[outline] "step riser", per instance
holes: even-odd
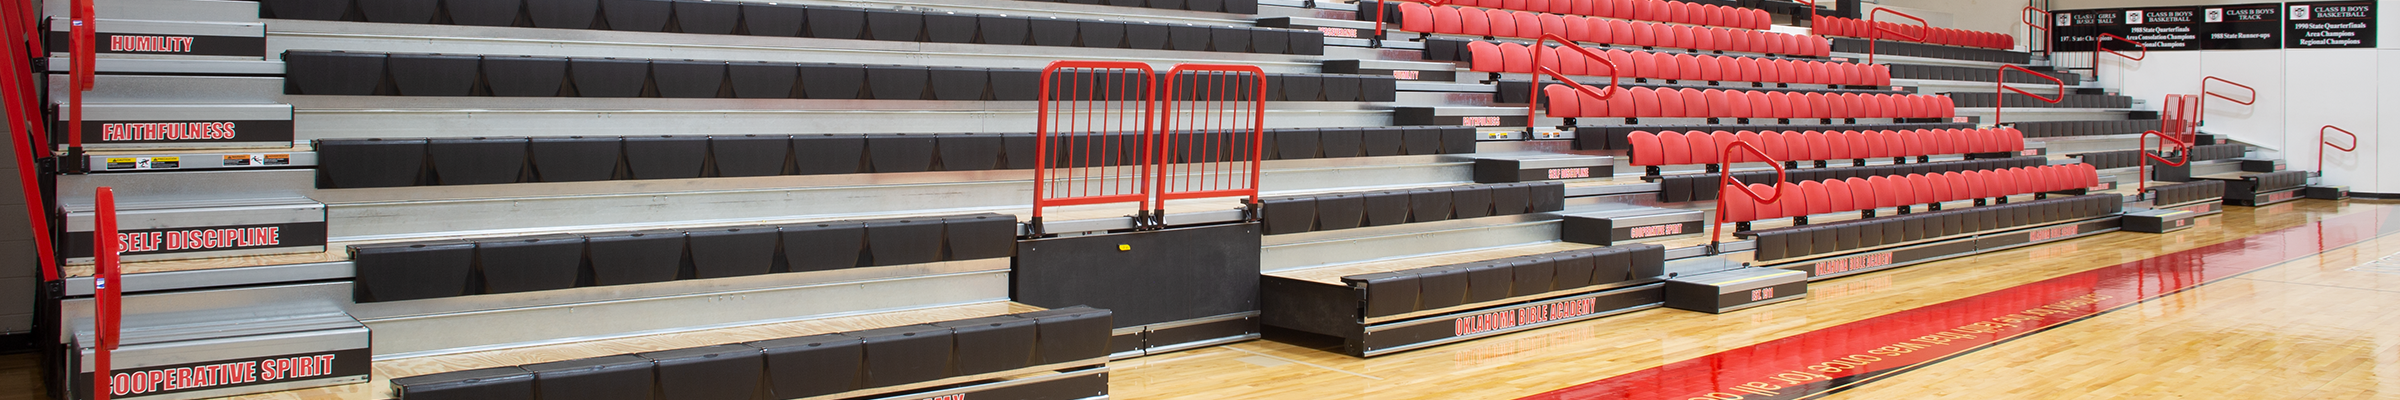
[[[1506,246],[1555,241],[1559,239],[1560,225],[1554,215],[1544,213],[1450,221],[1431,224],[1404,224],[1385,227],[1271,236],[1262,254],[1261,272],[1273,272],[1384,259],[1394,259]]]

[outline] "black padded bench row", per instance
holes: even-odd
[[[2039,157],[2018,157],[2002,159],[1986,159],[1857,167],[1816,168],[1788,170],[1784,177],[1789,183],[1884,176],[1895,176],[2003,169],[2046,165],[2047,159]],[[1664,175],[1658,178],[1661,185],[1660,201],[1672,203],[1679,202],[1716,200],[1719,194],[1721,179],[1717,173]],[[1744,183],[1765,183],[1775,180],[1774,171],[1735,172],[1735,178]]]
[[[1265,235],[1271,235],[1323,231],[1494,216],[1563,211],[1564,185],[1558,182],[1527,182],[1523,183],[1481,184],[1445,187],[1271,197],[1261,199]]]
[[[2015,95],[1999,97],[1992,93],[1951,92],[1943,94],[1951,98],[1956,107],[1994,107],[1995,104],[2002,103],[2009,108],[2081,108],[2124,109],[2132,107],[2132,98],[2118,95],[2067,93],[2060,103],[2050,103],[2027,96]]]
[[[2122,211],[2122,197],[2111,194],[2063,197],[1997,205],[1938,211],[1753,231],[1738,232],[1735,236],[1753,238],[1756,242],[1755,259],[1765,261],[1836,253],[1966,234],[2048,224],[2117,214]]]
[[[1267,129],[1264,135],[1264,153],[1267,159],[1276,160],[1451,154],[1470,154],[1476,151],[1475,128],[1462,126],[1410,126],[1406,127],[1341,128],[1297,128]]]
[[[261,12],[265,18],[574,29],[598,29],[628,31],[917,42],[1052,46],[1307,55],[1322,55],[1324,40],[1320,31],[1248,27],[1072,19],[889,9],[868,9],[810,5],[694,0],[451,0],[361,0],[354,8],[351,0],[267,0]],[[1255,13],[1255,0],[1149,0],[1244,14]]]
[[[1734,131],[1748,130],[1755,131],[1805,131],[1835,128],[1860,131],[1879,130],[1905,131],[1912,130],[1977,129],[1978,125],[1969,123],[1906,123],[1902,124],[1846,124],[1837,126],[1817,125],[1731,125],[1637,125],[1615,126],[1589,126],[1576,128],[1575,150],[1631,150],[1627,137],[1633,132],[1640,131],[1654,132],[1677,131],[1715,131],[1719,130]]]
[[[1027,101],[1040,99],[1041,71],[1028,69],[784,63],[775,62],[544,57],[493,55],[399,54],[303,51],[286,51],[286,94],[324,95],[460,96],[626,98],[630,97],[866,100]],[[1269,74],[1269,101],[1393,101],[1397,83],[1389,76],[1315,74]],[[1088,81],[1109,78],[1121,83],[1130,79],[1096,74],[1063,74],[1053,79],[1058,99],[1127,99],[1148,97],[1148,92],[1139,90],[1111,91],[1076,89],[1104,86]],[[1219,80],[1226,88],[1192,87],[1176,91],[1191,100],[1194,93],[1226,93],[1235,82]]]
[[[1143,7],[1159,9],[1171,9],[1239,14],[1258,14],[1258,0],[1029,0],[1048,2],[1103,5],[1126,7]]]
[[[1708,89],[1805,93],[1823,93],[1834,94],[1847,93],[1870,94],[1914,94],[1906,92],[1872,89],[1787,88],[1788,84],[1776,84],[1766,87],[1732,86],[1715,86],[1690,83],[1702,81],[1691,81],[1687,80],[1674,84],[1636,83],[1620,83],[1624,89],[1645,87],[1654,89],[1681,89],[1704,90]],[[1495,84],[1496,89],[1494,103],[1507,104],[1522,104],[1527,103],[1531,81],[1503,80]],[[1607,80],[1584,78],[1576,81],[1599,88],[1607,85]],[[1556,82],[1545,78],[1545,82]]]
[[[314,142],[319,156],[318,187],[323,189],[729,177],[1036,169],[1038,136],[1028,133],[1001,134],[743,135],[698,136],[384,139],[327,139]],[[1472,153],[1473,128],[1463,127],[1280,129],[1266,131],[1264,150],[1270,159],[1293,159]],[[1205,133],[1177,132],[1170,140]],[[1247,154],[1229,154],[1225,159],[1246,160]],[[1180,159],[1203,158],[1207,155],[1190,154]],[[1100,157],[1105,160],[1130,159],[1126,157]]]
[[[2154,119],[2144,120],[2129,120],[2061,121],[2017,122],[2010,124],[2030,138],[2039,137],[2068,137],[2140,134],[2146,131],[2159,129],[2161,122]]]
[[[691,229],[546,235],[472,240],[454,240],[350,246],[355,272],[354,298],[358,303],[395,301],[745,276],[1012,257],[1018,228],[1012,215],[978,214]]]
[[[2240,181],[2228,181],[2222,193],[2227,204],[2247,206],[2256,206],[2284,201],[2300,197],[2298,193],[2286,193],[2281,196],[2268,196],[2269,194],[2295,190],[2307,185],[2311,173],[2307,171],[2277,171],[2244,176]]]
[[[1110,311],[1079,306],[1045,311],[758,341],[393,378],[391,388],[401,400],[724,400],[791,399],[857,392],[861,396],[875,393],[874,389],[968,377],[1014,379],[999,372],[1031,372],[1034,367],[1057,372],[1104,364],[1113,320]],[[1078,387],[1081,395],[1042,398],[1076,398],[1093,395],[1090,387]],[[1105,379],[1095,389],[1106,392]]]
[[[2221,198],[2226,192],[2224,181],[2212,180],[2198,180],[2190,182],[2152,187],[2148,189],[2153,196],[2152,204],[2159,206],[2175,205],[2205,200]]]
[[[2072,154],[2068,156],[2076,158],[2082,163],[2090,164],[2096,169],[2109,169],[2135,167],[2142,161],[2141,156],[2143,150],[2121,150],[2119,151],[2110,151]]]
[[[2008,64],[2030,64],[2030,53],[2004,50],[1961,47],[1897,41],[1884,41],[1875,45],[1874,50],[1881,55],[1888,55],[1975,61],[1994,62]],[[1844,53],[1869,53],[1870,46],[1868,39],[1832,38],[1832,51]]]
[[[1999,77],[1993,68],[1905,64],[1889,64],[1894,79],[1915,79],[1984,82],[1997,82]],[[2033,84],[2050,84],[2054,82],[2022,71],[2008,70],[2008,83]],[[2052,71],[2042,72],[2063,80],[2067,86],[2079,85],[2080,76]]]
[[[1655,280],[1663,276],[1664,247],[1656,244],[1635,244],[1591,248],[1389,272],[1346,276],[1340,280],[1356,290],[1366,318],[1385,317],[1574,290],[1589,287]]]

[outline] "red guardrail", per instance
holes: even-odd
[[[1138,203],[1138,210],[1149,210],[1148,182],[1151,151],[1146,145],[1156,142],[1155,106],[1158,95],[1156,76],[1148,64],[1136,62],[1054,61],[1043,70],[1039,98],[1034,209],[1030,224],[1038,232],[1046,207],[1118,203]]]
[[[2324,171],[2323,167],[2324,161],[2324,148],[2329,147],[2346,152],[2351,152],[2355,151],[2358,144],[2358,136],[2351,132],[2345,129],[2330,125],[2326,125],[2320,129],[2320,145],[2317,158],[2318,165],[2316,169],[2317,173],[2321,176]],[[2351,145],[2346,148],[2336,144],[2324,138],[2325,134],[2328,130],[2333,131],[2338,131],[2349,136]]]
[[[1546,75],[1568,84],[1572,88],[1581,93],[1603,100],[1610,99],[1621,90],[1619,67],[1612,61],[1585,48],[1574,42],[1553,34],[1545,34],[1537,40],[1533,50],[1536,54],[1535,71],[1532,84],[1529,90],[1527,113],[1527,138],[1533,137],[1536,118],[1542,92],[1541,79]],[[1553,58],[1563,58],[1557,54],[1559,50],[1548,48],[1546,43],[1554,40],[1563,44],[1561,48],[1574,50],[1589,59],[1597,61],[1609,69],[1610,84],[1606,93],[1596,92],[1587,86],[1573,80],[1559,72],[1551,69],[1541,61],[1541,55],[1546,54]]]
[[[1183,64],[1169,70],[1157,137],[1151,181],[1156,198],[1151,213],[1153,218],[1163,218],[1167,200],[1237,196],[1246,197],[1245,203],[1257,208],[1263,146],[1265,75],[1259,67],[1248,65]]]
[[[74,0],[71,23],[70,43],[71,71],[69,85],[68,157],[73,160],[82,156],[83,107],[83,93],[93,88],[96,38],[95,18],[91,0]],[[81,165],[81,162],[72,162],[65,165]],[[80,167],[61,167],[79,169]]]
[[[2112,33],[2102,33],[2095,40],[2095,52],[2105,52],[2136,61],[2142,61],[2146,58],[2148,47],[2140,42],[2128,39]],[[2103,44],[2110,38],[2129,43],[2134,44],[2141,52],[2139,56],[2130,56],[2112,49],[2106,48]],[[2095,68],[2097,67],[2095,57]]]
[[[2186,94],[2167,94],[2162,104],[2161,117],[2161,131],[2172,135],[2184,141],[2189,142],[2193,141],[2197,125],[2194,121],[2198,112],[2199,95]]]
[[[2208,76],[2203,78],[2201,85],[2201,91],[2203,95],[2222,99],[2246,106],[2255,105],[2257,94],[2256,88],[2214,76]],[[2208,90],[2212,81],[2233,85],[2250,91],[2249,100],[2239,100]],[[2205,120],[2207,116],[2205,104],[2207,99],[2202,98],[2197,106],[2198,114],[2194,116],[2194,126],[2205,126]]]
[[[50,204],[39,185],[37,160],[49,157],[51,143],[46,131],[49,127],[35,88],[45,85],[29,73],[11,73],[0,77],[0,107],[6,107],[7,128],[26,135],[8,138],[11,145],[5,148],[13,152],[16,170],[38,261],[44,282],[58,281],[62,274],[53,255],[47,212]],[[15,1],[0,7],[0,18],[6,18],[5,25],[0,25],[0,55],[8,55],[0,63],[0,67],[10,71],[33,71],[29,61],[34,57],[45,55],[37,38],[30,1]]]
[[[2061,79],[2014,65],[2004,65],[1996,71],[1997,79],[1995,96],[1993,125],[2001,123],[2002,110],[2005,104],[2004,99],[2007,92],[2011,91],[2053,104],[2062,102],[2066,86]],[[2053,97],[2046,98],[2008,85],[2007,72],[2012,69],[2025,72],[2054,82],[2057,86],[2057,94]]]
[[[1736,141],[1726,146],[1720,159],[1726,161],[1727,171],[1720,174],[1720,187],[1731,187],[1763,205],[1777,203],[1781,198],[1780,188],[1776,190],[1773,196],[1762,196],[1734,177],[1730,169],[1737,149],[1746,150],[1776,170],[1776,183],[1787,182],[1787,172],[1782,162],[1775,160],[1760,149],[1757,144],[1746,141]],[[1727,191],[1719,196],[1716,206],[1716,221],[1709,251],[1715,253],[1719,251],[1724,223],[1730,222],[1726,211],[1729,199],[1734,193]]]
[[[2031,6],[2023,7],[2021,15],[2021,21],[2032,29],[2043,32],[2041,43],[2047,43],[2053,39],[2054,33],[2049,25],[2054,17],[2053,13]],[[2054,47],[2044,44],[2044,54],[2054,54]],[[2032,48],[2033,43],[2037,43],[2030,33],[2027,39],[2028,49]],[[2040,19],[2028,20],[2036,14],[2040,15]],[[2037,20],[2041,22],[2033,22]]]
[[[1929,28],[1926,20],[1901,12],[1885,8],[1877,8],[1869,13],[1869,24],[1876,33],[1876,37],[1869,39],[1870,47],[1867,64],[1875,64],[1874,59],[1877,53],[1877,45],[1880,41],[1885,40],[1884,34],[1888,33],[1915,42],[1924,42],[1923,32]],[[1904,32],[1896,31],[1886,27],[1879,22],[1879,16],[1886,13],[1915,20],[1918,24],[1918,32],[1913,38]]]
[[[2137,172],[2140,183],[2136,191],[2146,191],[2146,185],[2151,179],[2148,169],[2149,162],[2154,160],[2169,166],[2179,167],[2188,165],[2190,156],[2188,151],[2192,144],[2187,141],[2183,141],[2163,132],[2153,130],[2144,132],[2142,137],[2136,139],[2140,155]],[[2179,161],[2168,160],[2153,152],[2147,141],[2150,136],[2160,137],[2159,150],[2169,149],[2168,144],[2174,144],[2173,151],[2179,155]]]
[[[113,189],[101,186],[95,192],[96,212],[94,238],[95,275],[93,280],[95,333],[92,400],[107,400],[114,392],[112,386],[114,376],[111,361],[111,354],[119,345],[120,324],[122,316],[122,285],[118,262],[119,244]]]

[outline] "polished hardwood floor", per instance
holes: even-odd
[[[2357,218],[2395,203],[2303,201],[2258,209],[2231,207],[2225,214],[2202,218],[2199,228],[2163,235],[2121,232],[1814,283],[1809,299],[1718,315],[1667,309],[1644,311],[1369,359],[1338,355],[1339,342],[1296,335],[1113,362],[1112,397],[1127,399],[1347,399],[1351,398],[1504,399],[1527,396],[1806,332],[2084,271],[2205,246],[2329,218]],[[2400,237],[2388,237],[2330,251],[2111,312],[1835,393],[1830,398],[2400,398],[2400,327],[2400,272]],[[0,355],[0,400],[42,398],[30,355]]]

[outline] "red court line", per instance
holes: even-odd
[[[2389,222],[2399,209],[2385,208],[2329,217],[2305,225],[2128,263],[2087,271],[1813,331],[1535,395],[1524,399],[1792,399],[1818,396],[2005,341],[2159,297],[2374,238],[2400,228]]]

